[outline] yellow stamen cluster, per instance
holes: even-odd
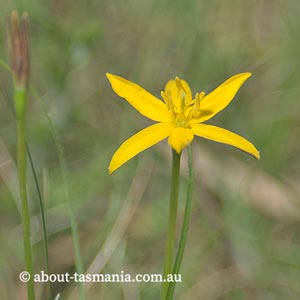
[[[190,121],[194,118],[198,118],[201,113],[200,108],[200,103],[206,94],[203,92],[198,93],[195,95],[195,99],[192,99],[189,92],[184,87],[181,80],[177,76],[175,79],[176,92],[172,94],[170,88],[166,87],[165,91],[161,91],[161,95],[167,105],[167,109],[171,112],[172,116],[174,122],[176,127],[183,127],[188,128]]]

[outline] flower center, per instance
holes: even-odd
[[[171,113],[176,127],[183,127],[188,128],[191,118],[198,118],[200,114],[200,103],[203,98],[206,94],[203,92],[197,93],[193,100],[189,87],[185,81],[180,79],[177,76],[176,79],[168,82],[164,92],[160,92],[166,104],[168,109]]]

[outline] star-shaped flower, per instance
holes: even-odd
[[[176,77],[175,80],[171,80],[166,84],[165,89],[161,94],[163,102],[138,85],[121,77],[107,73],[107,77],[111,84],[112,88],[116,94],[125,99],[139,112],[146,117],[159,123],[150,126],[142,130],[125,141],[114,154],[110,163],[109,170],[110,174],[140,152],[150,147],[168,137],[168,143],[178,154],[193,141],[194,135],[215,141],[231,145],[244,151],[259,159],[259,153],[255,146],[244,138],[234,133],[219,127],[211,125],[203,124],[203,122],[208,120],[224,108],[230,103],[241,86],[252,74],[247,72],[232,76],[206,96],[204,92],[197,93],[193,99],[189,85],[183,80]]]

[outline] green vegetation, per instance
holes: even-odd
[[[78,228],[83,269],[91,273],[162,273],[168,217],[171,164],[171,151],[165,141],[140,154],[110,176],[108,166],[112,155],[123,140],[152,123],[138,114],[126,103],[113,93],[105,76],[108,71],[138,83],[157,96],[169,79],[178,76],[188,81],[194,94],[201,88],[208,93],[231,75],[247,71],[253,74],[238,93],[231,105],[208,122],[238,133],[251,141],[260,150],[261,160],[257,161],[233,148],[198,138],[193,141],[195,186],[191,219],[181,270],[183,283],[177,283],[174,299],[242,300],[298,300],[300,296],[300,188],[300,151],[299,58],[300,6],[297,0],[278,1],[198,0],[98,1],[47,1],[30,0],[26,1],[8,1],[0,7],[0,61],[8,63],[6,40],[6,22],[13,9],[28,12],[30,25],[31,63],[31,84],[38,95],[28,94],[27,101],[26,135],[41,191],[46,216],[50,273],[75,272],[75,259],[68,205],[65,198],[64,173],[68,179],[69,195]],[[0,73],[0,299],[26,299],[26,286],[17,277],[24,268],[20,199],[18,192],[16,122],[13,101],[13,85],[10,74],[1,64]],[[159,299],[160,283],[123,284],[119,283],[96,283],[86,286],[86,299]],[[38,195],[33,174],[27,163],[28,198],[31,213],[34,272],[46,270],[43,244],[43,229]],[[182,169],[178,208],[179,223],[183,224],[188,174],[187,150],[182,155]],[[59,293],[62,299],[68,299],[77,292],[74,283],[51,283],[52,299]],[[39,295],[46,285],[39,282],[36,286],[36,299],[48,300]],[[66,166],[63,171],[59,151],[63,151]],[[62,150],[58,150],[56,137],[61,144]]]

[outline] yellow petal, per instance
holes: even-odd
[[[160,100],[138,85],[125,79],[124,78],[107,73],[106,75],[112,87],[116,94],[125,99],[138,111],[143,115],[147,117],[152,120],[160,122],[171,122],[171,116],[165,104]]]
[[[169,137],[168,142],[171,147],[178,153],[179,153],[192,142],[194,135],[193,137],[193,133],[191,129],[181,127],[177,127],[173,129]]]
[[[203,122],[211,118],[220,111],[224,109],[232,100],[238,91],[241,86],[251,75],[251,73],[247,72],[245,73],[241,73],[233,76],[228,79],[214,90],[203,98],[200,105],[200,113],[199,117],[192,120],[193,123]]]
[[[109,173],[112,173],[121,166],[136,155],[142,151],[150,147],[164,139],[169,136],[174,126],[169,123],[158,123],[148,127],[142,130],[125,141],[118,149],[114,154],[110,163],[109,168]]]
[[[248,153],[255,157],[255,158],[260,159],[260,155],[259,152],[252,143],[251,143],[244,138],[234,133],[219,127],[203,124],[192,124],[191,128],[194,134],[207,139],[226,144],[228,144]]]

